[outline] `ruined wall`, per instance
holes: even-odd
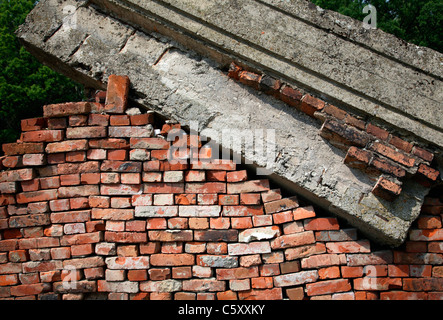
[[[431,191],[422,208],[422,214],[413,225],[404,244],[395,249],[380,246],[367,239],[353,227],[292,194],[285,194],[267,179],[258,179],[232,161],[213,161],[211,149],[202,147],[195,135],[169,142],[166,138],[171,130],[180,128],[180,124],[165,123],[152,112],[138,112],[127,103],[129,78],[121,76],[110,76],[106,93],[98,92],[95,102],[79,102],[43,106],[44,118],[22,120],[22,136],[18,142],[2,145],[5,156],[1,158],[0,192],[0,299],[152,299],[200,300],[249,299],[443,299],[443,205],[440,190]],[[173,146],[189,146],[188,153],[173,153],[175,159],[187,159],[183,164],[167,161]]]

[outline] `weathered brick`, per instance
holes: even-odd
[[[46,147],[45,152],[50,154],[53,153],[59,153],[64,152],[79,151],[88,150],[89,146],[88,144],[88,140],[83,139],[81,140],[70,140],[59,142],[48,143]]]
[[[370,253],[356,254],[348,254],[347,256],[348,262],[348,266],[355,266],[370,265],[389,264],[393,262],[393,255],[391,251],[385,250],[387,251],[378,251]]]
[[[44,190],[20,193],[16,195],[17,203],[19,204],[23,204],[33,202],[39,202],[53,200],[57,199],[58,195],[58,193],[56,189],[51,189],[47,190]]]
[[[11,296],[26,296],[37,295],[45,292],[49,292],[50,291],[52,287],[50,283],[38,283],[34,284],[24,284],[16,286],[11,287]]]
[[[387,160],[381,158],[377,156],[374,156],[373,160],[372,160],[370,166],[374,167],[384,173],[391,174],[399,178],[403,178],[406,174],[406,171],[398,165],[396,165],[393,163]]]
[[[312,219],[309,219],[304,222],[304,226],[305,230],[312,230],[316,231],[325,230],[339,230],[340,228],[339,224],[336,218],[316,218]]]
[[[334,293],[339,292],[345,292],[350,291],[352,287],[350,281],[347,279],[338,279],[336,280],[331,280],[323,281],[316,283],[307,284],[306,287],[307,291],[306,292],[308,296],[322,295]]]
[[[233,242],[237,241],[238,237],[238,230],[228,229],[230,230],[208,230],[202,231],[198,230],[194,231],[194,241],[198,241],[215,242],[220,241],[229,242]]]
[[[135,207],[135,217],[173,217],[178,216],[178,206],[139,206]]]
[[[184,193],[184,183],[169,183],[159,182],[157,183],[145,183],[143,192],[146,193]]]
[[[243,182],[233,183],[227,183],[227,192],[228,194],[237,193],[245,193],[258,192],[262,192],[270,190],[269,183],[270,182],[267,179],[263,180],[252,180]]]
[[[126,110],[130,84],[129,76],[109,75],[108,82],[106,94],[105,107],[104,109],[106,113],[122,113]]]
[[[50,224],[50,219],[48,214],[32,214],[30,215],[18,216],[14,216],[10,217],[9,222],[9,227],[12,228],[32,227],[33,226],[41,226]]]
[[[43,106],[43,115],[45,118],[58,117],[63,117],[71,115],[84,114],[89,114],[91,111],[91,106],[89,102],[70,102],[72,103],[57,104],[47,105]]]
[[[228,244],[228,249],[229,255],[237,256],[238,255],[245,255],[256,254],[269,253],[271,252],[271,248],[269,242],[265,241],[263,242],[258,242],[240,243]]]
[[[150,261],[151,265],[156,266],[187,266],[194,265],[195,261],[195,259],[194,255],[186,253],[174,254],[165,254],[161,253],[163,254],[154,254],[150,256]]]
[[[437,170],[426,165],[422,163],[419,167],[418,169],[418,173],[419,173],[425,177],[432,181],[436,181],[440,174],[441,173]]]
[[[17,155],[32,154],[43,153],[44,151],[44,144],[41,142],[36,143],[26,142],[20,142],[16,143],[6,143],[2,145],[2,150],[4,151],[5,155]]]
[[[40,130],[44,129],[47,125],[47,121],[45,118],[39,117],[40,118],[22,119],[21,122],[21,131],[33,131]]]
[[[182,281],[171,279],[165,279],[167,280],[153,281],[149,281],[141,282],[140,285],[140,290],[146,292],[152,292],[151,295],[151,299],[153,299],[152,294],[155,293],[164,293],[181,291],[182,289]]]
[[[371,150],[372,150],[387,157],[392,160],[401,164],[407,167],[412,167],[415,163],[415,159],[399,152],[392,148],[388,146],[382,144],[378,142],[376,142],[371,146]]]
[[[187,280],[183,281],[183,290],[188,291],[202,291],[207,292],[207,291],[211,292],[218,291],[224,291],[226,286],[226,282],[224,281],[205,279],[193,279],[191,280]]]
[[[367,240],[361,240],[359,241],[354,241],[336,242],[332,242],[326,243],[326,246],[328,253],[357,253],[361,252],[363,253],[370,252],[370,242]]]
[[[368,133],[373,135],[378,138],[382,140],[387,140],[388,136],[389,136],[389,132],[381,128],[370,123],[367,126],[366,130]]]
[[[249,268],[241,267],[225,269],[216,269],[216,276],[217,280],[228,280],[241,279],[254,278],[259,276],[258,266],[254,266],[252,267],[247,267]]]
[[[118,256],[120,257],[109,257],[105,259],[106,264],[108,268],[114,270],[118,269],[133,270],[149,269],[150,268],[149,257],[147,256],[133,257],[124,257]]]
[[[307,231],[303,232],[285,235],[280,236],[275,239],[271,241],[271,248],[275,250],[276,249],[281,249],[300,246],[313,243],[315,242],[314,233],[311,231]]]
[[[83,186],[61,187],[58,190],[58,197],[61,198],[67,198],[84,197],[100,195],[99,185],[81,185]],[[48,199],[51,200],[53,199]]]
[[[222,215],[222,216],[231,217],[236,217],[262,215],[264,214],[263,207],[261,206],[254,206],[250,205],[252,206],[223,206]]]
[[[26,169],[22,169],[6,171],[0,172],[0,182],[9,182],[28,181],[34,179],[35,175],[35,171],[33,169],[29,168]]]
[[[316,255],[301,259],[302,267],[302,268],[306,269],[311,268],[317,268],[330,266],[337,265],[342,265],[346,264],[346,258],[345,254],[319,254],[321,255]]]
[[[220,215],[221,207],[222,206],[179,206],[179,216],[182,217],[217,217]]]
[[[239,301],[240,300],[279,300],[283,299],[283,295],[282,290],[281,288],[274,288],[270,289],[256,290],[252,289],[247,291],[238,292]]]
[[[96,126],[93,126],[89,127],[81,127],[67,128],[66,131],[66,138],[69,139],[99,138],[103,138],[107,136],[107,132],[106,127]]]
[[[200,266],[215,268],[233,268],[238,267],[238,258],[234,256],[228,255],[197,255],[196,260],[196,264]]]
[[[317,281],[318,277],[319,278],[317,270],[311,270],[307,271],[303,271],[299,272],[280,275],[274,277],[274,285],[277,287],[283,287],[300,285],[308,283]]]
[[[64,131],[62,130],[39,130],[37,131],[33,131],[23,132],[21,135],[21,140],[24,142],[53,142],[60,141],[64,139]]]
[[[149,240],[154,241],[170,242],[185,241],[192,241],[193,239],[193,231],[191,230],[182,230],[178,231],[174,230],[167,230],[163,231],[148,231]]]
[[[344,163],[348,165],[350,167],[359,169],[363,169],[367,167],[371,161],[372,157],[373,156],[371,152],[364,150],[358,148],[354,146],[351,146],[348,150],[346,156],[344,160]]]
[[[402,190],[401,186],[397,183],[391,181],[383,177],[380,177],[373,189],[372,192],[375,195],[389,201],[393,201],[401,192]]]
[[[204,182],[200,183],[196,182],[190,182],[185,184],[185,192],[188,193],[212,194],[219,193],[226,193],[226,184],[221,182]]]
[[[354,127],[342,124],[334,120],[326,120],[323,124],[320,133],[322,137],[328,140],[336,146],[336,147],[347,150],[350,145],[361,147],[365,147],[369,141],[369,136],[364,132],[360,131]]]
[[[169,149],[170,147],[170,143],[166,140],[162,138],[157,138],[143,137],[137,138],[139,137],[132,137],[130,140],[130,148],[133,149],[152,149],[156,150],[161,149]]]

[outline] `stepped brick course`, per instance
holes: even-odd
[[[23,133],[19,142],[3,145],[0,179],[0,299],[55,299],[72,300],[96,298],[145,300],[170,299],[198,300],[231,299],[357,300],[378,299],[443,299],[443,205],[441,196],[431,194],[424,203],[421,216],[414,224],[406,242],[397,249],[381,248],[360,235],[358,231],[335,217],[316,209],[315,203],[305,203],[295,195],[285,195],[265,178],[249,178],[246,170],[230,160],[211,161],[195,136],[187,140],[168,141],[167,132],[180,128],[180,124],[160,124],[153,113],[127,114],[129,82],[127,77],[110,76],[107,94],[99,93],[96,101],[44,106],[44,118],[22,120]],[[311,96],[303,98],[293,89],[274,79],[252,75],[233,67],[230,72],[233,77],[287,100],[314,117],[320,110],[354,125],[350,131],[337,120],[330,121],[329,134],[345,133],[338,143],[349,146],[348,142],[369,143],[372,134],[385,141],[375,143],[365,150],[350,145],[345,162],[366,169],[380,153],[386,163],[406,171],[424,165],[422,172],[432,177],[432,154],[377,128],[366,126],[348,114]],[[394,196],[402,191],[396,183],[382,177],[376,181],[374,192]],[[184,161],[168,162],[171,146],[189,145],[189,157]],[[198,160],[196,154],[206,155]]]
[[[414,179],[420,183],[431,186],[438,179],[440,172],[433,165],[434,154],[430,151],[426,150],[416,143],[404,140],[395,133],[386,130],[363,118],[350,113],[311,95],[267,75],[260,75],[244,70],[233,62],[230,66],[228,73],[229,77],[251,87],[273,96],[304,113],[320,121],[322,125],[319,133],[321,137],[327,140],[334,146],[346,152],[344,163],[353,168],[361,169],[374,180],[373,194],[388,201],[393,201],[402,192],[402,185],[405,179]]]

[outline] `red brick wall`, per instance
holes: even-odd
[[[296,299],[443,299],[443,241],[441,192],[430,195],[423,207],[423,214],[415,223],[405,244],[396,249],[383,248],[362,237],[357,230],[314,208],[315,204],[304,203],[293,195],[285,196],[266,179],[248,178],[247,172],[231,161],[209,162],[211,153],[199,145],[197,137],[188,137],[187,144],[193,157],[198,150],[201,161],[171,164],[167,159],[171,143],[159,136],[151,137],[149,124],[157,126],[153,112],[130,116],[126,114],[129,80],[125,77],[111,76],[105,99],[99,94],[96,101],[44,106],[44,118],[22,120],[23,134],[18,142],[2,146],[6,156],[1,157],[0,190],[0,299],[82,299],[99,295],[109,299]],[[180,125],[165,124],[160,127],[163,136]],[[183,146],[183,140],[177,140],[173,144]]]

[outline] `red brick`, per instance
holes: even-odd
[[[129,144],[126,139],[110,138],[106,138],[108,139],[93,139],[89,140],[89,146],[90,148],[103,149],[125,149],[129,148]]]
[[[275,250],[276,249],[281,249],[300,246],[308,244],[314,243],[315,241],[314,235],[312,231],[305,231],[307,232],[303,232],[285,235],[280,236],[271,241],[271,248]]]
[[[354,241],[336,242],[332,242],[326,243],[326,246],[328,253],[351,253],[366,252],[370,252],[370,244],[368,240],[362,240],[358,241]]]
[[[273,223],[276,224],[280,224],[287,223],[293,221],[293,214],[291,210],[287,211],[272,214]]]
[[[442,228],[441,218],[440,217],[430,216],[420,216],[417,220],[419,230],[420,229],[438,229]]]
[[[46,152],[49,153],[59,153],[63,152],[80,151],[87,150],[88,148],[88,140],[72,140],[59,142],[49,143],[46,147]]]
[[[308,207],[303,207],[293,210],[293,220],[298,221],[296,220],[301,220],[309,218],[312,218],[316,216],[316,214],[313,207],[311,206],[306,206]]]
[[[68,123],[70,127],[85,126],[86,126],[88,118],[88,116],[86,115],[70,115],[69,118]]]
[[[347,154],[345,158],[344,163],[351,167],[361,169],[365,169],[370,162],[372,158],[372,153],[365,150],[363,150],[353,146],[351,146],[348,150]]]
[[[372,150],[381,154],[391,159],[392,160],[408,167],[412,167],[415,163],[415,159],[412,158],[397,151],[392,148],[377,142],[376,142],[371,146],[371,150]]]
[[[240,71],[238,75],[239,79],[238,77],[239,82],[240,82],[248,86],[250,86],[256,89],[257,91],[259,88],[259,84],[262,77],[263,76],[247,71]]]
[[[130,124],[130,119],[128,115],[111,115],[110,118],[110,125],[113,126],[129,126]]]
[[[154,113],[150,112],[151,113],[148,113],[133,115],[130,116],[130,122],[132,126],[137,126],[146,125],[152,123],[154,123]]]
[[[28,192],[25,192],[17,194],[16,199],[17,197],[17,203],[22,204],[33,202],[39,202],[52,200],[57,199],[58,193],[57,195],[57,190],[53,189],[49,189],[51,190],[44,190]]]
[[[155,149],[153,150],[162,149],[168,149],[170,148],[170,144],[167,140],[160,138],[137,138],[135,137],[130,139],[130,145],[131,149]]]
[[[48,129],[53,129],[51,130],[58,129],[64,129],[68,126],[67,121],[67,119],[63,117],[64,118],[51,118],[47,119],[48,125]]]
[[[93,138],[103,138],[107,136],[107,132],[106,127],[96,126],[91,126],[89,127],[83,127],[67,128],[66,131],[66,135],[67,139],[74,139]]]
[[[423,292],[417,292],[397,291],[391,291],[387,292],[381,292],[380,295],[380,300],[404,300],[402,301],[409,300],[427,300],[427,293]]]
[[[99,186],[97,185],[81,185],[83,186],[64,187],[60,187],[58,190],[58,194],[59,198],[64,198],[83,197],[99,195]]]
[[[389,201],[393,201],[397,195],[398,196],[401,193],[402,189],[400,185],[382,177],[380,177],[377,183],[371,192],[375,195]]]
[[[298,107],[300,106],[303,95],[302,94],[299,90],[293,88],[287,85],[286,85],[281,88],[279,97],[282,101],[293,107]]]
[[[39,283],[35,284],[24,284],[16,286],[11,287],[11,295],[21,297],[19,296],[24,296],[37,295],[45,292],[49,292],[50,291],[52,287],[50,283]]]
[[[268,202],[264,204],[264,207],[266,214],[270,214],[288,210],[296,208],[300,205],[298,203],[298,199],[296,196],[292,196],[294,197],[286,198],[279,200]]]
[[[222,212],[222,216],[229,217],[254,216],[257,215],[262,215],[264,214],[263,207],[261,206],[228,206],[224,205],[223,208]]]
[[[71,115],[84,114],[89,114],[91,111],[91,106],[89,102],[70,102],[72,103],[57,104],[47,105],[43,106],[43,115],[45,118],[58,117],[63,117]]]
[[[103,172],[130,172],[135,173],[140,172],[142,171],[142,167],[140,162],[132,161],[126,161],[108,160],[104,160],[101,165],[100,170]]]
[[[347,114],[345,111],[340,109],[333,105],[329,104],[328,104],[324,107],[323,111],[328,114],[340,120],[344,120],[346,118]]]
[[[315,219],[310,219],[305,221],[304,226],[305,230],[313,230],[317,231],[322,230],[339,230],[340,228],[339,224],[336,218],[313,218]]]
[[[263,203],[265,203],[273,201],[282,199],[281,193],[280,189],[274,189],[264,192],[262,192],[261,195]]]
[[[149,239],[152,241],[170,242],[185,241],[192,241],[193,239],[193,231],[191,230],[187,230],[175,231],[166,230],[168,231],[148,231]]]
[[[341,273],[343,278],[358,278],[363,276],[363,267],[360,266],[356,267],[345,266],[341,266]]]
[[[282,289],[280,288],[272,288],[274,289],[254,290],[254,289],[247,291],[239,292],[238,295],[240,300],[281,300],[283,297]]]
[[[242,69],[241,67],[237,65],[233,62],[232,62],[229,67],[228,75],[229,77],[234,79],[237,80],[239,79],[239,73]]]
[[[108,79],[107,92],[106,90],[105,112],[110,113],[122,113],[126,110],[130,84],[129,76],[110,75]]]
[[[92,208],[91,213],[91,218],[93,219],[106,220],[112,220],[116,221],[121,220],[132,220],[134,216],[134,209],[118,209],[96,208]]]
[[[241,267],[224,269],[220,268],[216,269],[216,276],[217,280],[226,280],[243,279],[254,278],[259,276],[258,267],[254,266],[249,268]]]
[[[307,290],[306,292],[308,296],[323,295],[338,292],[346,292],[351,290],[351,284],[349,280],[345,279],[340,279],[336,280],[332,280],[309,284],[306,285]]]
[[[91,126],[108,126],[110,116],[105,114],[89,114],[88,121],[88,125]]]
[[[400,178],[404,177],[406,175],[406,171],[397,165],[394,165],[388,161],[384,159],[374,156],[373,161],[372,159],[371,165],[382,172],[390,174],[392,174],[397,177]]]
[[[159,182],[161,183],[145,183],[143,192],[146,193],[184,193],[184,183],[163,183]]]
[[[342,265],[346,264],[346,258],[345,254],[322,254],[318,255],[312,256],[302,259],[302,268],[306,269],[307,268],[315,268],[331,266],[338,265]]]
[[[234,193],[245,193],[258,192],[262,192],[270,190],[269,183],[270,182],[267,179],[263,180],[252,180],[243,182],[233,183],[227,183],[227,193],[231,194]]]
[[[325,102],[308,94],[306,94],[302,99],[301,101],[300,108],[301,111],[313,117],[315,112],[320,111],[322,111],[325,106]]]
[[[247,174],[246,170],[242,170],[238,171],[235,171],[227,172],[227,174],[226,178],[227,182],[242,182],[247,180]]]
[[[136,232],[105,232],[105,241],[109,242],[124,243],[143,243],[147,241],[147,235],[146,233]]]
[[[18,143],[6,143],[2,145],[2,150],[4,151],[5,155],[17,155],[43,153],[44,151],[44,144],[40,142],[35,143],[27,142],[29,143],[20,142]]]
[[[424,164],[420,164],[419,169],[418,167],[418,172],[422,175],[429,179],[429,180],[436,181],[440,173],[439,171],[428,166]]]
[[[51,142],[60,141],[64,139],[64,131],[62,130],[39,130],[37,131],[33,131],[23,132],[21,135],[21,140],[24,142]]]
[[[200,193],[209,194],[222,193],[226,193],[226,184],[221,182],[208,182],[204,183],[194,182],[190,182],[185,184],[185,192],[188,193]]]
[[[195,259],[194,255],[185,253],[181,253],[183,254],[154,254],[150,256],[151,260],[151,265],[156,266],[185,266],[190,265],[188,266],[194,265]]]
[[[398,136],[391,135],[391,137],[389,141],[390,144],[408,153],[409,153],[412,151],[413,145],[410,143],[397,137]]]
[[[378,138],[382,140],[387,140],[388,136],[389,136],[389,132],[381,128],[370,123],[367,126],[366,130],[368,133],[373,135]]]
[[[334,120],[326,120],[323,124],[320,133],[322,137],[328,140],[335,146],[338,148],[347,150],[349,145],[352,145],[360,147],[365,147],[369,141],[369,137],[366,133],[346,124],[342,124]]]
[[[236,170],[236,163],[232,161],[228,160],[212,160],[210,161],[203,161],[191,162],[191,169],[194,170],[217,170],[232,171]]]
[[[428,162],[432,162],[433,158],[434,158],[434,154],[426,150],[419,147],[415,146],[412,151],[413,154]]]
[[[22,119],[21,122],[21,131],[31,131],[40,130],[44,129],[47,125],[47,120],[44,118],[33,118],[29,119]]]

